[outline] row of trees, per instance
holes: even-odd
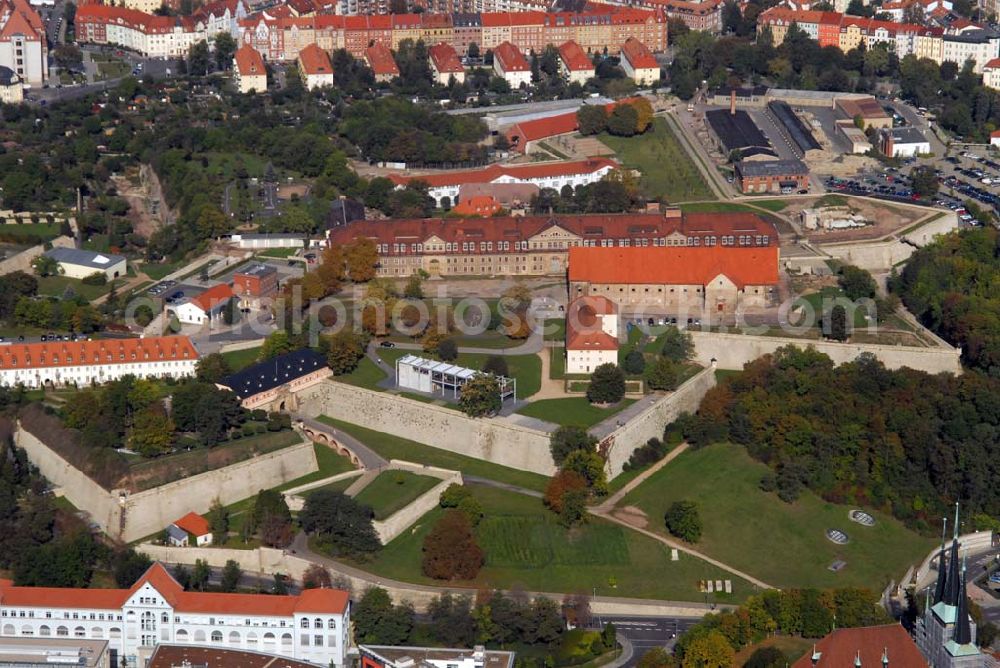
[[[556,430],[550,438],[550,450],[553,460],[559,469],[547,486],[543,499],[546,506],[557,515],[562,526],[571,527],[585,522],[587,515],[586,506],[591,499],[603,497],[608,493],[604,459],[597,450],[598,441],[582,427],[564,426]]]
[[[595,135],[606,131],[612,135],[628,137],[646,132],[653,122],[653,108],[649,100],[643,97],[638,97],[616,104],[610,112],[604,105],[582,105],[577,113],[579,128],[582,135]]]

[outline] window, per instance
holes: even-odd
[[[318,647],[323,646],[323,636],[321,635],[315,635],[313,638],[313,644]]]
[[[310,644],[310,636],[307,634],[301,634],[300,639],[300,645],[305,646],[309,646]]]
[[[321,619],[318,618],[314,620],[314,628],[323,628],[323,623]]]
[[[309,620],[305,618],[303,618],[300,623],[301,628],[309,628]]]
[[[331,629],[336,629],[336,621],[335,619],[331,619],[329,620],[328,621],[328,628]]]

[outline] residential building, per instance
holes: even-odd
[[[531,82],[531,69],[529,63],[518,48],[508,41],[504,41],[495,48],[493,55],[493,68],[496,75],[506,80],[512,89],[530,86]]]
[[[154,563],[130,589],[87,589],[14,586],[9,580],[0,580],[0,646],[8,638],[67,637],[109,641],[111,665],[144,666],[159,644],[195,645],[199,647],[255,651],[340,668],[347,665],[350,617],[348,592],[329,589],[309,589],[296,596],[187,592],[160,563]]]
[[[870,96],[859,98],[837,98],[834,103],[837,111],[846,119],[853,121],[861,120],[864,130],[871,128],[890,128],[894,125],[892,115],[881,106],[876,99]]]
[[[6,67],[0,66],[0,103],[9,104],[18,104],[23,101],[23,86],[21,78],[12,70]]]
[[[13,71],[24,85],[41,87],[49,78],[48,67],[48,46],[44,22],[36,10],[29,4],[28,0],[0,0],[0,65]]]
[[[985,65],[1000,56],[1000,33],[991,28],[983,28],[973,25],[954,32],[946,31],[942,38],[942,60],[956,63],[961,68],[968,60],[975,63],[974,72],[981,74]]]
[[[661,71],[658,63],[645,45],[635,38],[630,38],[622,45],[620,64],[625,73],[639,86],[648,86],[657,84],[661,77]]]
[[[429,60],[434,80],[441,85],[447,86],[452,78],[457,83],[465,83],[465,70],[457,53],[451,44],[441,42],[428,48]]]
[[[513,651],[486,650],[483,646],[477,646],[471,649],[435,648],[404,646],[389,646],[363,645],[358,648],[360,652],[360,668],[513,668],[515,656]]]
[[[0,644],[0,666],[7,668],[50,668],[55,664],[71,665],[77,668],[118,668],[117,664],[112,664],[107,640],[90,640],[75,638],[26,638],[4,638]]]
[[[192,15],[196,23],[196,27],[210,37],[227,31],[235,39],[239,39],[239,22],[249,16],[249,9],[244,0],[215,0],[196,9]]]
[[[379,256],[378,275],[386,277],[407,277],[422,270],[434,277],[462,275],[493,276],[564,275],[567,265],[567,251],[572,247],[615,247],[702,246],[727,245],[772,247],[777,245],[777,235],[772,226],[756,215],[740,213],[710,214],[682,214],[678,209],[669,209],[663,213],[556,216],[502,216],[478,219],[441,218],[382,221],[365,220],[328,231],[328,242],[344,245],[357,238],[370,238],[375,244]]]
[[[81,279],[97,273],[103,273],[108,281],[126,275],[126,258],[122,256],[100,253],[72,248],[56,247],[44,252],[46,256],[56,261],[62,274],[71,278]]]
[[[137,339],[105,339],[35,343],[13,343],[0,347],[0,386],[11,387],[22,385],[28,388],[69,385],[86,386],[113,381],[127,375],[143,378],[180,378],[194,376],[198,355],[188,336],[166,336]]]
[[[224,311],[229,301],[235,295],[228,284],[219,284],[202,292],[178,305],[166,307],[168,314],[173,313],[181,324],[212,324],[222,319]]]
[[[874,668],[927,668],[927,663],[909,634],[898,622],[881,626],[850,628],[837,628],[823,638],[793,664],[791,668],[836,668],[856,666],[870,666]]]
[[[994,58],[983,65],[983,84],[986,86],[995,90],[1000,90],[1000,58]]]
[[[736,244],[736,237],[726,235],[719,238],[721,244],[707,247],[574,247],[569,249],[568,281],[570,299],[585,296],[600,296],[613,300],[624,310],[651,310],[668,313],[709,312],[730,313],[741,307],[762,307],[771,303],[776,294],[779,266],[778,247],[742,247]]]
[[[79,6],[75,20],[77,42],[115,45],[138,53],[147,57],[160,58],[186,57],[192,45],[209,37],[206,31],[198,29],[194,17],[158,16],[123,7],[93,4]]]
[[[315,663],[295,660],[261,652],[204,647],[194,647],[182,645],[171,645],[159,644],[145,668],[317,668]]]
[[[376,82],[387,82],[400,75],[398,67],[389,48],[382,41],[377,41],[365,50],[365,58],[369,66],[373,71]]]
[[[233,292],[240,301],[242,306],[246,308],[260,308],[263,302],[277,295],[278,289],[278,274],[276,268],[266,264],[256,263],[237,271],[233,277]]]
[[[251,45],[245,44],[236,51],[234,58],[234,76],[238,91],[244,94],[267,91],[267,71],[263,58]]]
[[[808,167],[800,160],[741,161],[735,163],[736,179],[742,192],[746,194],[753,193],[788,193],[809,189],[809,174]]]
[[[668,0],[661,2],[654,0],[640,0],[640,6],[649,7],[662,7],[663,11],[668,18],[682,20],[689,29],[717,33],[722,32],[722,14],[723,0],[705,0],[701,2],[696,2],[685,0]]]
[[[327,52],[314,43],[307,46],[299,52],[298,61],[299,71],[305,86],[309,91],[326,86],[334,86],[332,62]]]
[[[318,352],[309,348],[303,348],[250,366],[221,380],[218,387],[232,391],[240,401],[243,407],[251,410],[263,408],[272,411],[293,411],[298,409],[294,393],[316,384],[332,375],[331,369],[327,366],[326,359]]]
[[[571,374],[589,374],[599,366],[606,363],[617,364],[619,344],[619,317],[617,304],[606,297],[585,295],[572,300],[566,310],[565,372]]]
[[[558,48],[560,67],[564,77],[571,83],[578,83],[582,85],[595,76],[595,67],[592,61],[578,44],[571,40],[561,44]]]
[[[198,547],[211,545],[213,541],[213,535],[208,521],[202,516],[194,512],[190,512],[167,527],[167,533],[168,543],[176,547],[186,547],[190,545]]]
[[[911,157],[931,152],[929,141],[920,131],[913,127],[901,127],[899,128],[885,128],[879,131],[880,149],[884,155],[891,157]]]
[[[444,172],[416,176],[388,175],[397,188],[402,188],[415,179],[429,184],[428,194],[435,200],[438,207],[443,207],[447,204],[454,205],[460,201],[461,186],[472,183],[501,184],[526,184],[558,190],[566,186],[576,187],[600,181],[611,171],[620,167],[619,163],[607,158],[593,158],[584,160],[565,162],[516,165],[502,165],[494,164],[484,169],[461,172]]]

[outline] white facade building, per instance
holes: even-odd
[[[531,82],[531,70],[530,65],[519,49],[510,42],[503,42],[494,49],[493,69],[496,75],[506,80],[511,89],[515,89],[530,86]]]
[[[48,51],[44,23],[35,9],[25,0],[0,0],[0,66],[6,67],[12,70],[25,85],[41,87],[48,78]]]
[[[46,256],[56,261],[62,273],[71,278],[81,279],[97,273],[103,273],[108,281],[126,275],[126,258],[122,256],[100,253],[72,248],[57,247],[45,252]]]
[[[0,580],[0,639],[19,637],[68,637],[109,640],[113,664],[141,668],[159,644],[187,645],[256,651],[323,665],[344,666],[349,642],[349,601],[347,592],[328,589],[309,589],[296,596],[186,592],[160,563],[155,563],[131,589],[89,589],[16,587],[8,580]]]
[[[221,319],[227,304],[235,295],[228,284],[219,284],[193,297],[179,305],[168,307],[168,312],[172,311],[182,324],[193,324],[200,325],[210,323]]]
[[[230,241],[234,243],[238,248],[245,249],[301,248],[303,247],[309,236],[302,234],[235,234],[230,236]]]
[[[590,374],[603,363],[617,364],[619,345],[619,317],[617,304],[604,296],[582,296],[570,303],[566,313],[566,361],[565,372],[571,374]]]
[[[1000,90],[1000,58],[995,58],[983,65],[983,84],[988,87],[996,90]]]
[[[128,375],[144,378],[178,378],[194,376],[198,355],[188,336],[167,336],[138,339],[113,339],[35,343],[18,343],[0,346],[0,386],[11,387],[22,385],[28,388],[36,388],[47,384],[56,385],[75,384],[79,386],[109,382]]]
[[[1000,33],[988,28],[976,28],[965,30],[957,34],[945,34],[942,39],[942,60],[957,63],[960,70],[966,61],[971,60],[975,62],[974,72],[982,75],[984,66],[1000,56]]]
[[[912,157],[922,154],[929,154],[931,150],[929,141],[920,131],[912,127],[903,127],[901,128],[884,128],[880,131],[881,151],[886,155],[892,157]]]

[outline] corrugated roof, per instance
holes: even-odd
[[[778,281],[778,247],[669,247],[628,247],[624,248],[574,247],[569,248],[569,281],[603,284],[705,285],[720,275],[724,275],[741,289],[747,285],[775,285]]]

